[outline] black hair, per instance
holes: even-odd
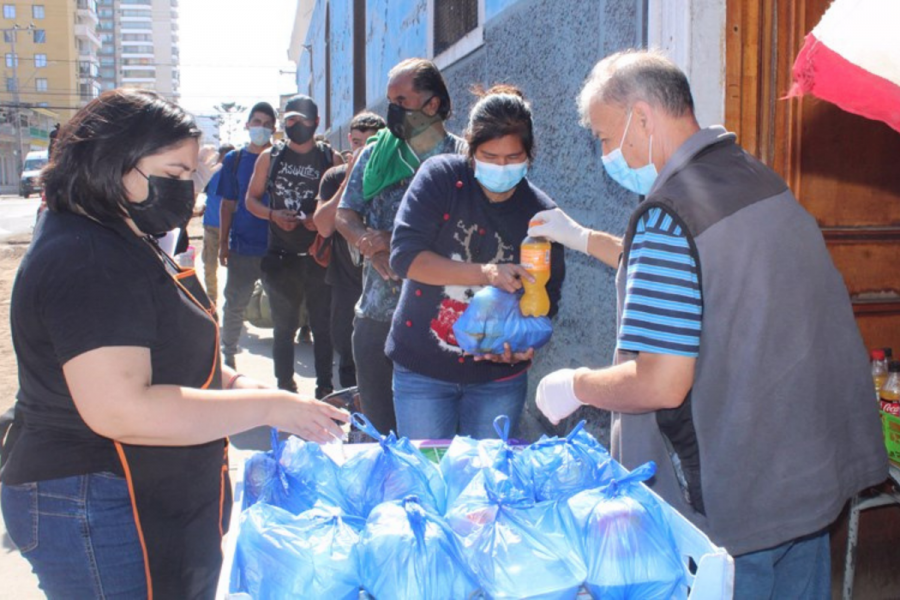
[[[350,123],[350,131],[361,131],[380,130],[386,127],[386,121],[380,116],[371,112],[361,112],[354,116]]]
[[[408,72],[412,73],[412,82],[414,90],[418,92],[429,92],[440,99],[440,106],[438,113],[443,120],[447,120],[452,112],[452,105],[448,89],[441,73],[437,66],[431,61],[420,58],[411,58],[400,62],[389,71],[389,79],[393,79],[397,75]]]
[[[529,162],[533,161],[534,151],[533,118],[530,106],[519,89],[512,85],[498,84],[485,92],[480,88],[474,88],[473,92],[480,98],[470,112],[468,125],[465,136],[468,144],[468,156],[473,159],[476,149],[483,143],[510,135],[517,135],[521,140]]]
[[[226,143],[221,145],[218,149],[219,158],[219,162],[221,162],[227,154],[235,149],[235,146],[229,143]]]
[[[123,177],[145,157],[157,154],[189,139],[199,140],[201,133],[193,118],[178,106],[152,91],[132,89],[116,89],[104,93],[91,101],[60,129],[51,160],[41,176],[48,207],[55,212],[83,212],[101,221],[119,220],[125,216],[124,204],[127,200]]]
[[[273,122],[277,120],[275,110],[270,103],[262,101],[257,103],[253,106],[248,114],[247,122],[248,121],[252,120],[253,114],[257,112],[261,112],[271,117]]]

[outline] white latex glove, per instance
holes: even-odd
[[[200,194],[214,174],[218,158],[218,152],[215,146],[209,145],[205,145],[199,149],[198,156],[198,166],[196,171],[192,176],[194,183],[195,191],[195,195]]]
[[[527,232],[529,236],[542,237],[546,238],[570,248],[586,254],[588,253],[588,241],[590,233],[590,229],[583,227],[559,208],[539,212],[530,220],[543,222],[539,225],[531,226]]]
[[[543,415],[547,417],[553,425],[557,425],[561,420],[569,416],[584,404],[576,396],[574,390],[574,377],[577,369],[561,369],[549,374],[542,379],[536,390],[536,405]]]

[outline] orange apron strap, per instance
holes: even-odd
[[[148,600],[153,600],[153,594],[152,581],[150,571],[149,558],[138,510],[131,471],[125,455],[124,450],[119,442],[114,442],[118,456],[122,464],[129,491],[135,522],[144,559],[145,575],[146,576]]]

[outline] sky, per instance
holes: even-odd
[[[265,100],[277,107],[279,94],[296,92],[295,65],[288,60],[287,55],[297,0],[182,0],[179,4],[179,28],[181,63],[181,106],[195,114],[216,114],[212,107],[222,102],[236,102],[248,108],[257,101]],[[290,72],[281,75],[278,70]]]

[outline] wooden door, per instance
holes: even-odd
[[[783,176],[803,206],[818,220],[835,264],[844,276],[863,337],[868,348],[890,346],[900,355],[900,174],[900,134],[883,124],[847,113],[829,103],[813,98],[783,100],[791,86],[791,67],[805,37],[818,22],[832,0],[728,0],[726,22],[726,127],[737,133],[740,144]]]

